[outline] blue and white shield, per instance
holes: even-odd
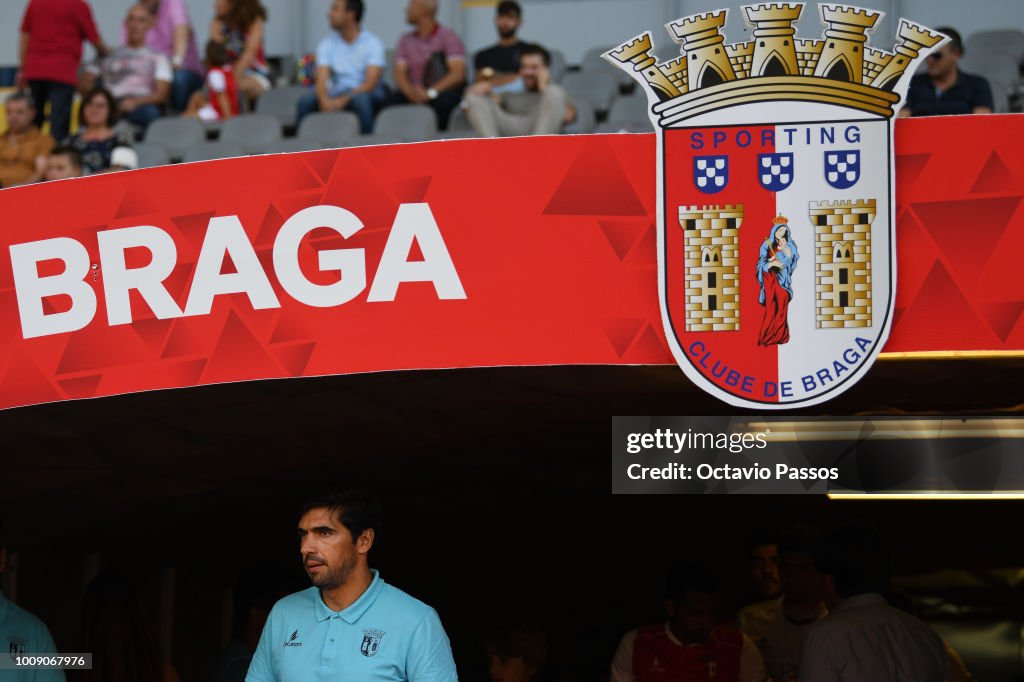
[[[856,185],[860,177],[861,158],[859,150],[839,150],[837,151],[828,151],[824,154],[825,164],[825,177],[829,185],[836,189],[841,190],[849,189]]]
[[[379,648],[381,637],[377,634],[366,633],[363,638],[360,649],[361,653],[366,657],[373,657],[377,652]]]
[[[693,160],[693,176],[696,187],[702,192],[708,194],[716,194],[725,188],[729,179],[729,160],[727,155],[715,155],[711,156],[696,156]]]
[[[780,192],[786,189],[792,183],[794,176],[794,161],[792,153],[766,153],[759,156],[758,176],[761,184],[766,190],[773,192]]]

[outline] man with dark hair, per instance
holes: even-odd
[[[825,602],[830,610],[829,615],[810,628],[803,641],[800,666],[800,679],[829,682],[870,680],[874,682],[938,682],[950,679],[949,658],[941,638],[925,624],[912,616],[889,605],[883,595],[888,591],[890,574],[890,555],[885,542],[875,529],[863,523],[852,523],[837,529],[827,536],[814,555],[815,566],[821,574]]]
[[[354,112],[359,119],[361,132],[366,135],[372,131],[375,112],[382,105],[386,95],[381,79],[385,62],[385,50],[383,44],[374,34],[361,28],[364,11],[364,0],[333,0],[328,15],[332,32],[319,43],[316,53],[316,91],[303,96],[298,105],[298,120],[315,111],[332,112],[346,110]]]
[[[665,608],[668,615],[668,621],[642,627],[627,633],[620,643],[611,665],[611,682],[642,682],[715,680],[719,682],[762,682],[766,677],[760,653],[748,637],[726,625],[717,625],[717,580],[707,567],[692,562],[673,565],[669,573]]]
[[[31,96],[26,93],[15,93],[7,98],[4,104],[8,128],[0,137],[0,187],[9,187],[27,183],[39,179],[34,177],[55,143],[51,137],[41,132],[34,123],[36,108]]]
[[[15,656],[38,654],[57,654],[57,648],[47,628],[38,618],[7,600],[0,589],[0,656]],[[5,670],[0,677],[6,682],[64,682],[65,676],[61,670],[33,670],[28,668],[20,670]],[[7,568],[8,550],[4,534],[3,520],[0,518],[0,578]]]
[[[950,38],[949,42],[931,53],[927,59],[927,72],[913,76],[908,91],[906,105],[899,113],[900,117],[965,114],[983,114],[992,113],[994,109],[992,92],[988,82],[985,78],[960,71],[958,64],[964,52],[961,36],[954,28],[944,27],[936,30]]]
[[[740,629],[752,639],[761,652],[769,677],[776,682],[785,682],[802,677],[798,674],[801,640],[807,630],[828,613],[823,601],[820,576],[815,568],[813,554],[820,539],[820,531],[814,528],[800,526],[784,531],[775,549],[783,597],[759,602],[741,610],[738,618]]]
[[[70,146],[58,146],[53,149],[48,156],[45,170],[42,180],[50,181],[81,177],[83,173],[83,165],[82,156],[79,150]]]
[[[377,570],[369,568],[368,556],[380,527],[380,507],[374,499],[361,491],[345,489],[316,498],[303,507],[298,524],[301,559],[314,587],[281,599],[272,609],[245,680],[249,682],[277,682],[319,679],[385,680],[399,682],[456,682],[457,674],[449,642],[435,610],[382,580]]]
[[[438,0],[409,0],[406,12],[406,22],[413,26],[413,30],[400,38],[395,52],[394,81],[399,90],[388,99],[388,104],[416,103],[429,105],[434,109],[439,130],[446,130],[451,112],[460,103],[466,80],[466,53],[463,43],[451,28],[437,22]]]
[[[576,114],[568,94],[560,85],[552,82],[549,68],[550,56],[546,49],[538,45],[525,45],[521,48],[519,74],[525,89],[525,94],[495,94],[486,82],[476,83],[475,89],[486,91],[479,94],[468,94],[466,98],[467,116],[477,133],[484,137],[553,134],[559,133],[563,124],[571,121]]]
[[[514,0],[502,0],[497,6],[495,22],[499,37],[497,44],[476,53],[474,59],[475,83],[467,89],[467,94],[503,94],[509,92],[523,92],[523,84],[519,74],[521,51],[527,44],[518,39],[517,32],[522,22],[522,13],[520,5]]]
[[[768,529],[762,529],[753,536],[750,543],[750,567],[752,581],[760,599],[767,600],[777,599],[780,595],[781,587],[779,572],[779,559],[778,536],[776,532]]]

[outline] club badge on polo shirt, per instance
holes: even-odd
[[[733,406],[762,409],[798,408],[821,403],[847,390],[865,375],[887,340],[893,319],[896,275],[895,250],[894,121],[916,67],[947,38],[907,19],[900,20],[893,52],[870,47],[869,36],[884,14],[841,4],[821,4],[817,10],[825,30],[821,39],[798,39],[796,27],[806,3],[757,3],[741,8],[752,37],[747,43],[725,44],[726,9],[685,17],[665,26],[681,51],[675,59],[657,63],[649,31],[603,54],[607,61],[629,72],[647,92],[650,118],[658,133],[658,213],[659,298],[668,343],[680,367],[699,387]]]
[[[360,651],[364,657],[372,657],[376,655],[379,649],[382,639],[386,633],[378,629],[369,628],[363,630],[363,638],[360,647]]]
[[[285,647],[300,647],[304,644],[298,640],[299,636],[299,632],[297,628],[282,645]]]
[[[26,653],[27,643],[27,639],[16,636],[8,636],[9,654],[13,661],[18,656],[24,655]]]

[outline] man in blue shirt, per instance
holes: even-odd
[[[245,682],[312,682],[334,680],[358,680],[362,682],[458,682],[449,642],[435,610],[384,581],[376,570],[370,570],[367,559],[379,525],[379,508],[374,500],[361,491],[341,490],[313,501],[305,506],[298,524],[301,557],[313,587],[280,600],[271,610]]]
[[[333,0],[328,17],[333,32],[319,43],[316,54],[316,91],[303,96],[298,105],[298,121],[313,111],[333,112],[345,110],[353,111],[359,117],[361,133],[366,134],[372,132],[374,116],[386,96],[381,77],[385,63],[385,50],[382,42],[370,32],[360,29],[365,6],[363,0]]]
[[[983,77],[966,73],[959,69],[959,61],[964,52],[961,36],[957,31],[948,26],[936,30],[949,37],[950,41],[927,57],[927,72],[914,75],[910,83],[905,107],[899,112],[899,117],[916,116],[979,114],[993,113],[994,108],[993,95],[988,81]]]
[[[58,653],[55,644],[47,628],[38,618],[7,600],[0,591],[0,656],[9,656],[13,658],[20,655],[43,654],[51,654]],[[6,682],[65,682],[65,676],[61,670],[24,670],[4,670],[0,674],[0,678]],[[0,521],[0,577],[6,569],[8,554],[3,535],[2,521]]]

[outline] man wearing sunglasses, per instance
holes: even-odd
[[[961,36],[955,29],[945,27],[936,30],[951,38],[949,42],[930,54],[927,60],[927,72],[913,76],[909,87],[906,106],[899,112],[900,117],[913,116],[976,114],[993,113],[993,98],[989,84],[985,78],[965,73],[958,68],[958,63],[964,52]]]

